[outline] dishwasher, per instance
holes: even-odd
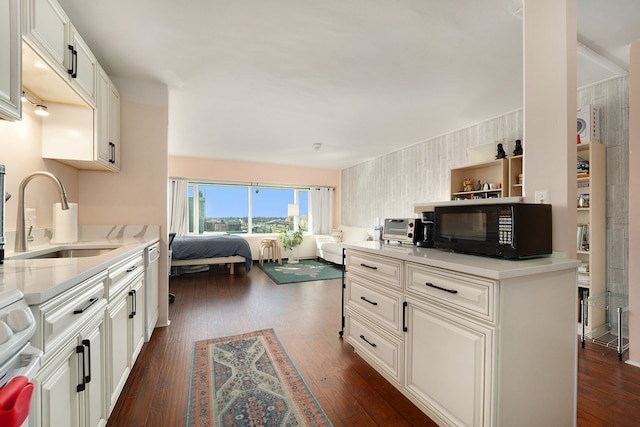
[[[145,252],[145,265],[146,297],[145,301],[146,307],[146,318],[145,339],[148,343],[150,339],[158,319],[158,313],[159,311],[158,304],[159,269],[159,243],[156,243],[146,248]]]

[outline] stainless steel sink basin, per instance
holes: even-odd
[[[88,257],[100,255],[111,251],[116,248],[76,248],[74,249],[64,249],[39,255],[32,258],[67,258]]]
[[[67,258],[90,257],[99,255],[118,249],[116,248],[75,248],[71,249],[63,249],[45,253],[31,256],[27,257],[30,259],[55,258]]]

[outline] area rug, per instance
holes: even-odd
[[[336,279],[342,277],[342,271],[340,266],[328,265],[312,260],[301,260],[295,264],[288,264],[285,260],[282,265],[274,262],[265,263],[259,266],[277,285],[311,281]]]
[[[187,423],[189,427],[198,426],[225,427],[229,426],[250,427],[311,426],[332,426],[326,415],[291,361],[274,333],[273,328],[234,336],[198,341],[194,345],[194,351]]]

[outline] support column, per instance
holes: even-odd
[[[576,113],[577,105],[576,56],[577,34],[576,0],[524,0],[524,68],[524,172],[525,176],[524,189],[525,201],[532,203],[536,201],[536,192],[544,192],[545,202],[553,204],[553,250],[555,255],[574,259],[576,255],[576,224],[575,195],[576,177],[575,168],[577,151],[576,146]]]

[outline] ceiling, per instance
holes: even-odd
[[[110,76],[166,84],[169,89],[169,153],[175,155],[219,158],[317,167],[344,168],[432,138],[522,108],[522,0],[328,0],[324,1],[296,0],[186,0],[112,0],[106,1],[58,0]],[[578,41],[582,44],[578,56],[578,84],[583,86],[627,73],[629,43],[640,38],[640,2],[636,0],[578,0]]]

